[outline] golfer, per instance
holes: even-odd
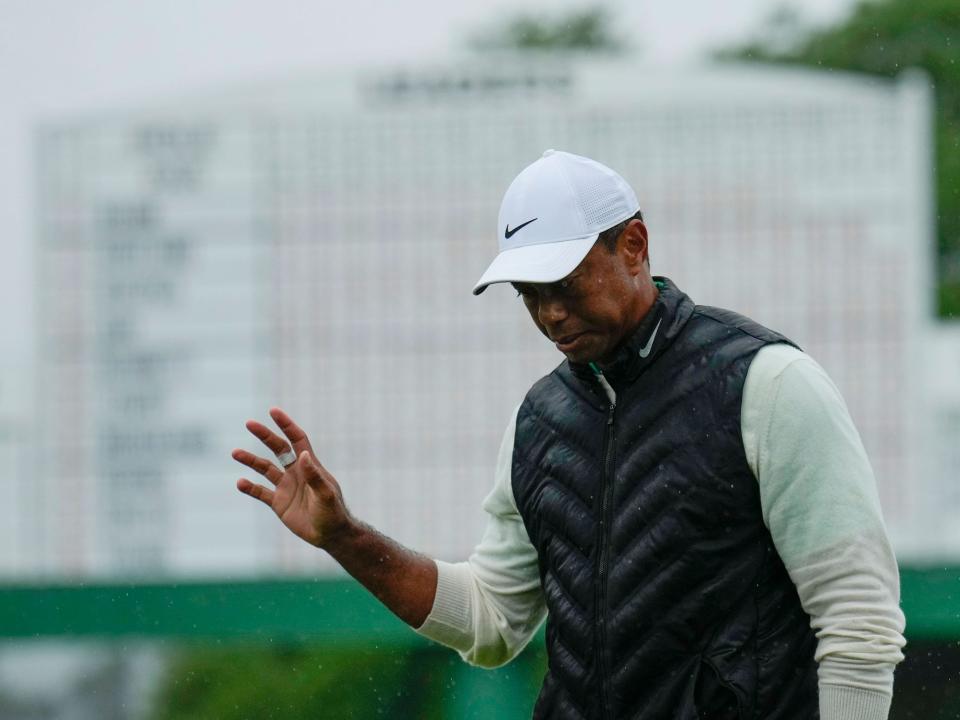
[[[348,512],[338,482],[323,468],[303,430],[279,408],[270,412],[282,435],[253,420],[246,427],[274,453],[278,463],[239,449],[232,456],[266,478],[270,486],[239,479],[237,489],[267,504],[293,533],[327,552],[397,615],[424,635],[458,650],[467,662],[491,668],[506,663],[519,653],[545,618],[549,664],[533,717],[570,720],[696,718],[878,720],[888,717],[894,667],[902,658],[904,618],[899,608],[898,570],[884,526],[871,467],[843,400],[821,367],[787,338],[729,310],[697,305],[667,277],[651,276],[648,234],[633,190],[617,173],[592,159],[549,150],[518,174],[503,198],[498,225],[500,251],[473,290],[478,294],[492,283],[512,283],[538,329],[566,359],[528,391],[509,422],[498,457],[493,488],[484,502],[488,525],[471,558],[455,565],[421,556],[383,536]]]

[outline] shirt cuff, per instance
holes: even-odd
[[[853,687],[827,684],[820,684],[819,699],[821,720],[887,720],[891,701],[891,696],[885,693]]]
[[[416,632],[425,637],[462,652],[469,650],[474,644],[470,585],[471,581],[470,570],[466,563],[455,564],[434,560],[437,567],[437,587],[434,602],[430,613]]]

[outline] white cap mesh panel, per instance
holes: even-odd
[[[597,229],[606,229],[633,215],[637,209],[629,205],[623,191],[611,177],[602,182],[588,186],[578,187],[580,208],[589,227]]]

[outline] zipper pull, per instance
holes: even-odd
[[[613,423],[613,415],[616,405],[616,393],[603,374],[599,367],[594,363],[589,363],[599,384],[606,394],[610,404],[609,406],[608,425]]]

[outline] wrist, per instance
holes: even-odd
[[[318,543],[317,547],[324,550],[336,559],[340,555],[350,552],[350,548],[355,547],[365,530],[365,526],[348,513],[338,525],[323,535]]]

